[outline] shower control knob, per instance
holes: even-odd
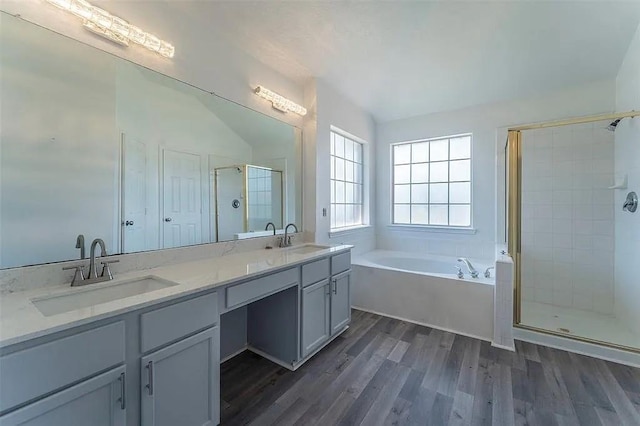
[[[636,193],[634,192],[630,192],[627,196],[625,201],[623,205],[623,211],[627,211],[633,213],[637,210],[638,204],[638,197]]]
[[[166,222],[171,222],[172,220],[172,218],[168,217],[163,220]]]

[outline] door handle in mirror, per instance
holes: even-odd
[[[163,220],[166,222],[171,222],[172,220],[172,218],[168,217]]]

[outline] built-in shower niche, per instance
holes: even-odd
[[[215,169],[215,190],[216,226],[218,240],[225,240],[240,239],[261,234],[269,235],[275,229],[282,230],[284,223],[284,214],[285,196],[283,171],[270,168],[245,164],[218,168]],[[274,226],[266,229],[271,222]]]

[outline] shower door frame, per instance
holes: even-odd
[[[604,346],[636,353],[640,353],[640,348],[631,347],[585,337],[572,335],[551,330],[527,325],[521,323],[522,304],[521,261],[521,224],[522,178],[522,131],[556,127],[600,121],[611,120],[640,116],[640,111],[630,111],[628,112],[586,116],[569,119],[521,125],[508,128],[506,167],[507,212],[506,216],[507,224],[507,250],[513,261],[514,266],[513,287],[514,296],[513,301],[513,326],[517,328]]]

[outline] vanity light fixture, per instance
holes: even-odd
[[[274,108],[285,113],[289,112],[293,112],[298,114],[302,116],[306,115],[307,111],[305,108],[282,96],[262,86],[257,86],[255,90],[255,94],[271,102],[273,107]]]
[[[129,42],[133,42],[142,46],[165,57],[170,58],[174,56],[175,50],[174,46],[167,42],[162,40],[151,34],[145,32],[139,28],[116,16],[112,15],[106,11],[92,5],[85,0],[45,0],[63,10],[67,11],[83,20],[83,26],[88,30],[104,37],[123,46],[129,46]]]

